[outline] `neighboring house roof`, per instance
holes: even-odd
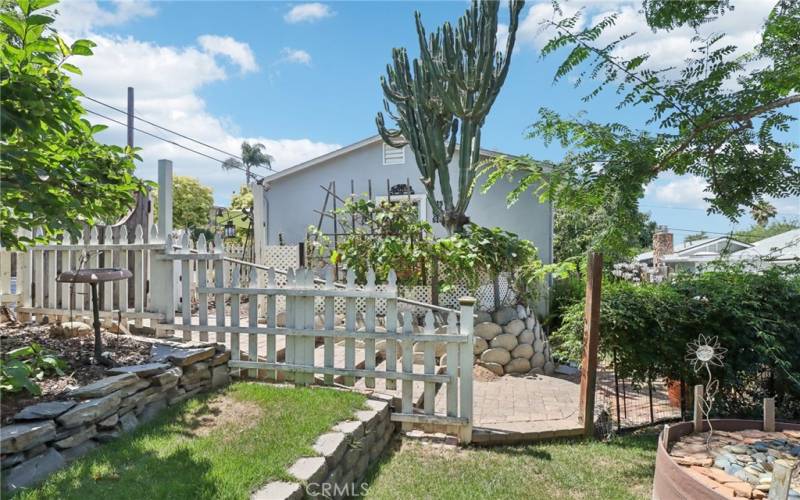
[[[751,245],[734,239],[727,236],[720,236],[718,237],[706,238],[683,243],[674,247],[673,252],[664,256],[664,260],[667,262],[701,261],[715,258],[719,256],[719,252],[709,248],[721,241],[725,241],[732,252],[739,251],[750,247]],[[636,260],[640,262],[652,260],[653,256],[653,250],[643,253],[636,256]]]
[[[265,178],[265,182],[273,182],[296,173],[323,163],[330,160],[347,154],[356,150],[382,141],[380,135],[376,135],[357,142],[293,166],[273,174]],[[481,155],[485,157],[503,156],[507,156],[511,158],[516,158],[516,156],[482,148]]]
[[[738,260],[751,260],[757,258],[773,261],[787,261],[800,259],[800,229],[794,229],[774,236],[757,241],[750,248],[734,253],[731,257]]]

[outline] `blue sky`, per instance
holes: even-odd
[[[76,61],[85,74],[75,82],[87,95],[124,108],[126,86],[136,87],[137,114],[226,151],[237,152],[242,138],[263,142],[276,158],[275,168],[280,169],[375,134],[374,115],[383,108],[379,80],[395,46],[417,47],[413,10],[420,10],[428,28],[457,18],[468,5],[464,2],[340,2],[312,3],[260,2],[102,2],[75,0],[60,4],[59,29],[68,37],[88,37],[99,43],[95,57]],[[570,115],[585,110],[589,119],[641,126],[648,113],[644,109],[615,109],[616,97],[608,94],[585,104],[580,100],[587,88],[574,89],[567,80],[553,85],[552,78],[558,55],[541,61],[538,50],[545,37],[538,33],[538,21],[552,13],[548,3],[530,3],[523,12],[518,45],[513,55],[510,73],[483,131],[483,146],[513,154],[529,154],[540,159],[558,160],[564,151],[523,137],[542,105]],[[657,222],[678,229],[726,231],[734,227],[725,217],[705,215],[701,181],[665,175],[649,188],[641,209],[650,211]],[[567,10],[585,6],[590,17],[612,9],[621,13],[617,32],[639,31],[641,36],[622,49],[635,53],[648,49],[659,64],[679,64],[687,52],[692,33],[687,30],[657,35],[647,30],[634,2],[567,2]],[[224,205],[243,178],[235,172],[222,172],[214,162],[138,133],[137,144],[143,147],[140,174],[153,179],[157,158],[173,158],[177,174],[194,176],[214,188],[217,202]],[[772,2],[752,0],[737,3],[735,12],[706,29],[729,32],[730,41],[747,49],[756,43],[760,25]],[[800,218],[800,199],[774,201],[782,217]],[[112,142],[124,143],[124,130],[113,123],[103,139]],[[90,102],[87,107],[124,121],[123,116]],[[171,137],[223,160],[226,155]],[[144,129],[168,136],[165,132],[140,124]],[[797,127],[789,134],[799,143]],[[738,226],[748,226],[751,221],[744,217]],[[678,241],[688,233],[676,230]]]

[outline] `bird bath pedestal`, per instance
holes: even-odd
[[[91,298],[93,314],[94,342],[94,349],[95,359],[97,363],[107,364],[110,362],[102,356],[102,340],[100,327],[99,303],[98,298],[97,287],[98,283],[125,280],[132,277],[132,273],[126,269],[112,268],[102,268],[98,269],[81,269],[73,271],[68,271],[62,272],[55,281],[65,283],[89,283],[91,290]]]

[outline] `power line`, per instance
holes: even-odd
[[[238,155],[226,151],[171,129],[157,124],[138,115],[133,114],[134,118],[145,123],[183,138],[208,148],[227,155],[240,161],[244,160]],[[86,95],[82,96],[91,101],[121,113],[126,115],[129,113],[125,110]],[[275,171],[270,165],[263,165],[270,170]],[[134,130],[139,130],[134,127]]]
[[[678,210],[699,211],[706,212],[707,210],[702,208],[686,207],[666,206],[643,204],[638,205],[644,208],[650,208],[667,209]],[[795,213],[791,212],[780,211],[775,213],[778,215],[796,215]]]
[[[183,149],[228,166],[246,172],[246,169],[240,166],[227,163],[224,161],[176,142],[136,127],[131,127],[136,131],[168,143]],[[127,127],[126,123],[120,121],[87,108],[86,111],[102,118],[123,126]],[[260,177],[251,172],[250,172],[251,177]]]

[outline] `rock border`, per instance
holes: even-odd
[[[171,343],[153,343],[151,347],[149,363],[117,367],[107,370],[109,376],[66,393],[62,400],[37,403],[24,408],[15,415],[13,424],[0,427],[0,464],[3,493],[11,493],[38,485],[51,474],[104,443],[111,441],[152,419],[164,408],[180,403],[201,392],[222,387],[230,382],[229,360],[231,355],[222,344],[190,344],[181,346]]]
[[[372,464],[378,460],[390,444],[398,428],[397,424],[391,421],[391,397],[374,394],[365,402],[370,409],[357,411],[353,419],[338,423],[329,432],[319,436],[313,446],[317,456],[298,458],[288,471],[295,481],[274,481],[266,484],[251,495],[251,500],[296,500],[320,497],[338,499],[353,496],[360,496],[364,477]]]

